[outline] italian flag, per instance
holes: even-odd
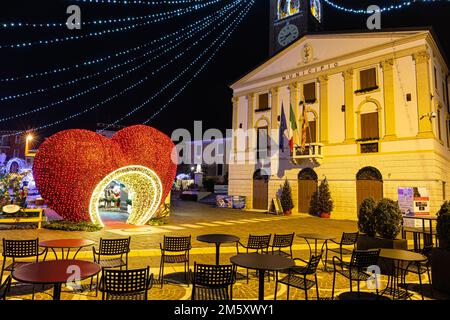
[[[289,142],[291,154],[293,154],[294,149],[294,145],[298,145],[299,141],[299,139],[297,123],[294,111],[291,102],[290,107],[290,138]]]

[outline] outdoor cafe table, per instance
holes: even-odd
[[[323,251],[323,247],[326,246],[328,241],[330,240],[334,240],[337,238],[333,236],[332,236],[315,233],[300,233],[295,235],[297,235],[297,237],[304,238],[308,245],[310,252],[310,258],[312,255],[312,248],[308,239],[313,240],[314,240],[314,254],[316,257],[318,253],[317,250],[318,241],[324,241],[321,248],[321,251]],[[322,258],[322,263],[326,266],[323,259]],[[325,262],[327,258],[328,257],[325,257]]]
[[[427,260],[426,256],[422,255],[422,254],[406,250],[396,249],[381,249],[379,257],[390,260],[394,261],[394,274],[389,276],[387,287],[383,291],[381,294],[386,294],[391,295],[393,299],[405,299],[410,298],[411,294],[408,293],[407,288],[403,291],[400,287],[403,277],[403,273],[407,271],[402,269],[401,263],[419,263]]]
[[[71,249],[78,249],[72,259],[75,259],[81,248],[90,246],[94,245],[94,241],[82,239],[59,239],[55,240],[48,240],[39,242],[39,246],[45,248],[46,252],[45,253],[44,260],[46,259],[48,251],[50,248],[54,254],[56,259],[59,259],[55,249],[61,249],[61,255],[62,259],[69,259],[69,254]],[[64,255],[64,249],[67,249],[66,258]]]
[[[197,240],[201,242],[210,243],[215,243],[216,247],[216,265],[219,265],[220,245],[223,243],[234,243],[239,241],[241,239],[238,237],[233,235],[223,234],[207,234],[203,235],[197,236]]]
[[[266,271],[278,271],[287,269],[293,267],[295,264],[294,260],[278,255],[267,254],[251,253],[245,253],[236,255],[230,258],[231,263],[238,266],[245,268],[254,270],[258,270],[259,276],[259,281],[258,300],[264,300],[264,278]]]
[[[54,286],[53,296],[53,300],[60,300],[61,290],[62,283],[68,283],[74,275],[74,267],[79,269],[79,279],[80,281],[97,275],[101,270],[101,266],[92,262],[80,260],[51,260],[49,261],[45,261],[27,264],[16,269],[12,273],[12,278],[20,282],[35,284],[50,284]]]

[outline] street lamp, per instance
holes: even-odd
[[[33,157],[35,156],[35,152],[30,152],[29,144],[34,138],[32,134],[28,134],[26,138],[25,149],[25,157]]]

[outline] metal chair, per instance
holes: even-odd
[[[148,292],[151,288],[153,283],[153,274],[150,274],[150,270],[148,266],[146,268],[138,269],[134,269],[120,270],[104,268],[102,271],[102,275],[99,289],[102,293],[102,300],[147,300]]]
[[[317,268],[322,257],[322,251],[319,255],[315,256],[311,256],[309,262],[299,258],[295,258],[294,261],[300,261],[306,265],[302,266],[295,266],[288,269],[287,275],[280,280],[278,276],[280,272],[277,272],[276,281],[275,293],[274,300],[276,300],[277,293],[278,283],[282,283],[287,285],[287,300],[289,300],[289,290],[291,286],[301,290],[304,290],[305,294],[305,299],[308,300],[308,290],[315,286],[316,292],[317,300],[319,300],[319,292],[317,276]],[[307,275],[314,275],[314,280],[307,279]]]
[[[232,287],[235,282],[236,276],[236,266],[232,265],[210,265],[194,263],[194,272],[192,276],[193,287],[191,299],[194,300],[232,300],[233,295]]]
[[[274,234],[273,240],[271,246],[270,244],[271,250],[271,254],[276,254],[291,258],[292,258],[292,247],[295,233],[291,233],[293,234]],[[286,252],[281,249],[288,248],[290,252]]]
[[[328,251],[330,251],[334,253],[338,253],[339,255],[340,260],[343,260],[343,255],[351,255],[356,248],[357,239],[358,239],[359,232],[351,233],[349,233],[343,232],[341,238],[340,242],[335,241],[331,239],[330,241],[340,246],[338,247],[340,248],[332,249],[334,248],[329,249],[328,247],[328,243],[326,244],[325,259],[325,270],[327,270],[327,265]],[[343,246],[351,246],[351,249],[346,248]]]
[[[174,237],[170,237],[164,236],[163,244],[160,243],[161,254],[161,258],[159,274],[159,279],[162,289],[164,281],[164,268],[165,264],[184,263],[184,271],[185,279],[189,287],[189,281],[187,276],[189,265],[189,253],[192,247],[191,244],[191,236]]]
[[[2,300],[6,300],[7,293],[9,292],[11,284],[12,278],[11,274],[10,276],[9,274],[7,278],[0,286],[0,299]]]
[[[8,240],[3,238],[3,250],[2,254],[3,258],[2,269],[0,275],[0,282],[3,277],[4,272],[7,271],[12,273],[15,269],[19,267],[28,264],[33,262],[31,261],[21,261],[17,259],[35,258],[35,262],[39,262],[39,256],[45,253],[45,250],[39,253],[39,240],[38,238],[30,240]],[[11,263],[7,265],[6,262],[8,258],[11,258]],[[34,284],[33,289],[32,297],[34,300]]]
[[[107,268],[119,268],[122,270],[123,266],[128,270],[128,254],[130,251],[130,247],[131,237],[126,238],[112,239],[106,239],[100,238],[99,247],[98,252],[94,246],[93,251],[94,262],[100,265],[102,269]],[[98,292],[99,275],[97,275],[96,284],[97,282],[96,291],[96,296]],[[92,288],[92,277],[91,282],[91,290]]]
[[[336,272],[347,278],[350,282],[350,291],[353,291],[352,285],[353,281],[357,281],[358,296],[360,292],[360,281],[367,281],[373,274],[368,272],[367,269],[370,266],[374,265],[378,265],[380,249],[371,249],[369,250],[354,250],[352,254],[350,262],[344,262],[343,260],[336,256],[333,257],[333,270],[334,268],[333,276],[332,295],[332,299],[334,299],[334,295]],[[376,288],[377,297],[378,295],[378,288]]]
[[[246,253],[254,252],[259,253],[269,253],[270,240],[272,235],[271,234],[265,235],[252,235],[250,234],[247,241],[247,244],[244,244],[240,241],[236,242],[236,246],[237,254],[239,254],[239,246],[242,246],[246,251]],[[249,280],[249,272],[247,268],[247,284]],[[269,279],[270,279],[270,275],[268,274]]]
[[[410,262],[403,271],[403,279],[402,283],[406,283],[406,273],[410,272],[418,275],[421,294],[422,300],[424,300],[423,292],[422,279],[422,274],[426,273],[428,278],[428,282],[430,286],[431,294],[433,298],[432,282],[430,273],[431,263],[431,253],[433,246],[429,245],[423,248],[420,253],[427,257],[427,260],[423,262]]]

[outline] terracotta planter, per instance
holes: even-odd
[[[321,213],[320,216],[322,218],[330,218],[330,213]]]
[[[365,250],[381,248],[392,249],[399,249],[406,250],[408,249],[407,240],[405,239],[386,239],[378,237],[374,237],[364,234],[359,234],[357,242],[357,250]],[[393,262],[389,260],[380,258],[379,263],[380,268],[382,274],[387,275],[393,275]]]
[[[292,209],[286,211],[285,210],[284,215],[288,216],[286,215],[291,215],[292,213]]]

